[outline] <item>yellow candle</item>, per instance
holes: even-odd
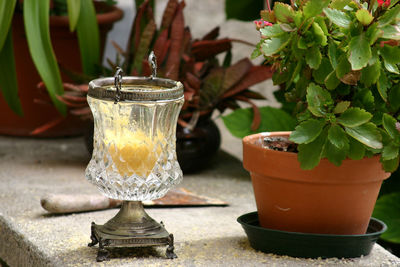
[[[134,132],[126,131],[122,134],[117,136],[114,131],[106,131],[104,142],[107,147],[108,145],[108,150],[113,162],[121,176],[129,176],[136,174],[146,178],[150,174],[157,161],[162,149],[160,145],[163,142],[160,133],[155,137],[152,138],[140,130]]]

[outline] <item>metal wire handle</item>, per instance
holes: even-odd
[[[151,79],[156,78],[157,74],[157,60],[155,55],[153,51],[151,51],[148,58],[149,65],[152,73],[150,77]]]
[[[114,104],[117,104],[120,100],[121,94],[122,80],[122,76],[123,70],[119,67],[117,67],[116,70],[114,77],[114,83],[116,90],[115,100]]]

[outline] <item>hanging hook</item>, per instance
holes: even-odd
[[[114,77],[114,82],[116,90],[115,100],[114,104],[118,103],[120,100],[121,94],[122,80],[122,76],[123,70],[119,67],[117,67],[116,70]]]
[[[151,79],[156,78],[157,74],[157,60],[155,55],[153,51],[151,51],[148,58],[149,65],[152,73],[150,77]]]

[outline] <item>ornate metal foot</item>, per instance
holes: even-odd
[[[95,224],[96,223],[92,222],[91,227],[91,233],[90,240],[91,238],[91,243],[88,244],[89,247],[91,247],[97,244],[98,242],[98,241],[94,233],[94,230]]]
[[[109,251],[104,248],[104,245],[101,239],[99,242],[99,248],[98,253],[96,259],[97,262],[107,261],[110,259],[108,258],[110,254]]]
[[[166,256],[168,259],[172,259],[177,258],[177,256],[174,252],[174,239],[173,234],[170,234],[168,238],[168,246],[166,250]]]

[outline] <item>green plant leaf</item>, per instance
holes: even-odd
[[[283,31],[279,24],[275,24],[271,26],[267,26],[265,27],[260,29],[260,31],[262,35],[270,38],[277,37],[278,37],[285,34],[285,31]]]
[[[61,77],[50,39],[49,26],[49,0],[43,0],[39,1],[33,0],[25,0],[23,3],[24,12],[23,12],[26,35],[31,56],[39,74],[43,81],[49,94],[51,99],[59,112],[64,115],[66,114],[66,106],[57,99],[55,95],[62,95],[64,91],[62,84]]]
[[[328,6],[330,1],[326,0],[310,0],[304,5],[303,12],[306,20],[307,19],[313,17],[322,13],[323,9]]]
[[[377,127],[372,123],[369,122],[355,127],[345,127],[345,131],[352,137],[367,146],[371,148],[377,149],[381,149],[382,147],[381,136]]]
[[[7,103],[12,110],[17,114],[21,116],[23,115],[23,113],[20,101],[18,97],[18,87],[15,66],[14,54],[12,40],[12,30],[10,29],[7,35],[7,37],[1,50],[0,51],[0,88],[4,98]]]
[[[339,149],[341,149],[348,145],[349,143],[349,139],[348,141],[347,135],[343,129],[343,128],[336,124],[331,126],[328,131],[328,140]]]
[[[397,25],[387,25],[381,28],[382,32],[383,32],[382,37],[383,38],[387,39],[400,40],[400,23],[395,24]]]
[[[364,84],[367,87],[369,87],[377,82],[379,78],[381,70],[380,61],[376,61],[375,64],[366,66],[366,67],[361,70],[361,75],[360,82]]]
[[[359,9],[356,13],[356,17],[359,22],[360,22],[365,26],[369,25],[373,20],[374,18],[368,10],[363,8],[364,9]]]
[[[330,41],[328,47],[328,56],[331,63],[333,69],[336,69],[338,63],[337,46],[333,41]]]
[[[337,118],[337,121],[344,126],[349,127],[354,127],[359,126],[371,120],[372,116],[370,113],[362,109],[355,107],[351,108],[350,108],[343,112],[339,118]]]
[[[291,134],[289,139],[294,142],[298,144],[307,144],[315,140],[320,134],[326,122],[314,119],[309,119],[299,124]]]
[[[392,107],[394,111],[398,111],[400,108],[400,100],[399,102],[400,96],[400,84],[396,84],[398,85],[392,86],[392,88],[390,90],[388,97],[388,102],[389,102],[391,107]]]
[[[331,5],[330,3],[330,8],[341,10],[352,1],[350,0],[332,0]]]
[[[278,21],[286,23],[293,22],[294,20],[295,13],[293,9],[290,5],[280,2],[276,2],[274,5],[274,14]]]
[[[313,69],[318,69],[321,63],[322,57],[320,50],[318,46],[314,46],[310,48],[309,52],[306,53],[306,63]]]
[[[262,107],[259,108],[261,116],[261,122],[257,132],[282,131],[289,131],[293,130],[296,124],[296,120],[291,116],[287,113],[280,109],[269,107]],[[251,126],[253,119],[253,112],[251,108],[244,109],[237,109],[231,113],[225,116],[221,116],[225,125],[231,134],[239,138],[242,138],[248,135],[257,133],[251,130]]]
[[[330,62],[327,58],[323,58],[320,65],[318,66],[320,67],[312,72],[313,77],[317,83],[323,85],[326,78],[332,71],[333,70]]]
[[[385,145],[383,149],[382,155],[383,161],[392,160],[398,157],[399,155],[400,146],[398,144],[392,143],[388,143],[390,144]]]
[[[386,61],[384,61],[384,65],[386,70],[392,73],[399,74],[400,74],[398,67],[394,64],[389,63]]]
[[[262,1],[256,0],[236,1],[238,0],[225,0],[225,9],[226,19],[236,19],[244,21],[250,21],[259,18],[260,14],[260,10],[262,10],[264,6]]]
[[[333,102],[330,94],[328,91],[313,83],[312,83],[308,86],[307,91],[307,96],[306,96],[308,104],[308,110],[316,116],[321,117],[325,116],[329,110],[326,109],[329,109],[333,104]]]
[[[314,22],[312,23],[312,27],[314,35],[315,40],[318,45],[326,46],[327,44],[327,38],[324,32],[321,27],[320,27],[318,23]]]
[[[379,50],[379,51],[385,61],[391,64],[399,64],[400,62],[400,47],[394,47],[386,45]]]
[[[378,19],[379,27],[382,27],[387,25],[390,24],[395,21],[397,17],[400,13],[400,6],[398,5],[394,6],[396,7],[391,8],[387,11]]]
[[[97,69],[100,64],[100,45],[99,28],[97,22],[96,14],[94,6],[93,1],[81,1],[80,13],[76,29],[77,29],[77,32],[81,56],[83,71],[86,75],[91,75],[96,76],[98,73]]]
[[[373,23],[373,24],[369,26],[366,32],[366,36],[369,41],[370,45],[373,45],[379,37],[383,35],[383,33],[381,29],[378,29],[378,23]]]
[[[327,132],[325,129],[314,141],[308,144],[300,144],[298,147],[299,152],[298,153],[298,160],[302,169],[307,170],[313,169],[315,167],[319,164],[322,154],[323,149],[326,142],[327,136]]]
[[[391,160],[383,160],[381,161],[383,166],[384,170],[388,172],[392,172],[396,171],[399,165],[399,157],[398,157]]]
[[[325,14],[329,19],[332,22],[338,26],[346,29],[349,28],[351,22],[351,18],[348,15],[341,11],[336,9],[326,8],[323,9],[323,10]]]
[[[333,163],[336,166],[340,166],[343,160],[346,159],[347,154],[349,149],[349,144],[347,143],[345,143],[343,147],[340,147],[340,148],[336,146],[329,140],[327,140],[324,148],[326,157],[327,157],[329,161]]]
[[[364,145],[355,139],[351,137],[349,137],[349,151],[348,155],[350,159],[357,160],[364,158],[365,153],[365,149]]]
[[[338,102],[333,111],[334,114],[338,114],[342,113],[347,110],[351,103],[350,101],[341,101],[339,102]]]
[[[3,0],[5,1],[0,1],[0,53],[7,38],[11,38],[12,37],[8,37],[8,35],[13,15],[16,2],[16,0]]]
[[[400,141],[400,133],[397,129],[396,126],[397,120],[389,114],[385,113],[382,118],[382,123],[384,128],[390,136],[392,138]]]
[[[377,200],[372,216],[381,220],[385,222],[388,227],[387,231],[382,234],[381,238],[386,241],[396,243],[400,243],[400,226],[399,228],[400,222],[400,192],[394,192],[396,193],[387,194],[382,196]]]
[[[77,25],[80,13],[81,1],[82,0],[67,0],[67,4],[69,20],[70,32],[74,31]]]
[[[372,57],[371,48],[369,44],[369,40],[366,38],[365,33],[361,33],[363,34],[356,36],[352,38],[349,44],[349,56],[348,58],[353,70],[359,70],[366,66],[371,57]]]
[[[288,35],[286,32],[286,34],[279,37],[269,39],[265,40],[263,44],[261,46],[262,51],[265,56],[270,56],[278,52],[284,48],[288,43],[290,39],[289,33]]]
[[[380,95],[385,102],[387,101],[387,91],[390,86],[390,83],[387,77],[385,72],[381,69],[380,75],[378,81],[377,80],[377,85],[378,91]]]
[[[324,82],[326,87],[328,90],[332,90],[336,88],[340,83],[340,81],[337,77],[336,72],[334,69],[326,78]]]
[[[341,79],[343,76],[351,72],[351,65],[347,58],[345,54],[343,54],[339,59],[338,64],[336,70],[336,72],[337,78]]]

